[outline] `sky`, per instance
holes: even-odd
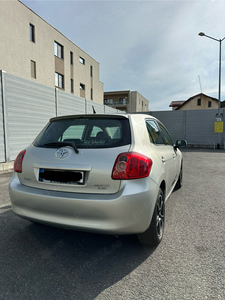
[[[179,0],[173,1],[164,1],[160,0],[154,1],[73,1],[50,1],[36,0],[28,1],[22,0],[22,2],[68,38],[100,64],[100,80],[104,85],[104,91],[115,91],[126,90],[137,91],[149,101],[149,111],[172,110],[169,106],[172,101],[184,101],[201,92],[218,99],[219,71],[219,41],[199,36],[199,31],[218,40],[225,38],[225,1],[212,0],[188,1]],[[221,43],[222,49],[222,70],[221,101],[225,99],[225,41]]]

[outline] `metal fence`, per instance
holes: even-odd
[[[194,146],[209,146],[213,147],[218,144],[219,144],[224,148],[225,137],[224,133],[214,133],[214,124],[218,110],[214,109],[206,109],[204,110],[191,110],[169,111],[153,111],[149,113],[161,121],[168,129],[173,137],[174,141],[181,139],[187,140],[188,144]],[[225,110],[221,108],[221,112],[223,116],[223,121],[225,121],[225,115],[224,117]]]
[[[74,114],[93,113],[93,107],[97,113],[119,113],[119,111],[110,107],[93,102],[44,85],[39,84],[33,81],[27,80],[17,76],[0,71],[0,163],[14,160],[19,151],[23,149],[30,144],[51,117],[63,115]],[[183,139],[187,140],[189,145],[208,146],[212,147],[218,143],[224,147],[225,139],[224,133],[214,133],[214,127],[215,117],[217,110],[211,109],[206,110],[168,111],[153,111],[148,113],[159,119],[169,130],[174,140]],[[225,122],[224,109],[220,109],[223,116]]]
[[[7,73],[3,71],[0,71],[0,162],[8,162],[14,160],[19,151],[28,146],[34,139],[51,117],[65,115],[89,113],[93,113],[93,105],[96,113],[118,113],[118,110],[108,107],[80,97],[75,96],[59,90]]]

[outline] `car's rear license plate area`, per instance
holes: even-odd
[[[66,184],[84,184],[84,172],[74,171],[63,170],[45,169],[41,169],[43,168],[39,169],[39,182]]]

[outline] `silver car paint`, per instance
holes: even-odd
[[[156,200],[155,197],[158,191],[158,185],[153,181],[148,178],[134,180],[124,181],[119,191],[114,194],[91,194],[77,193],[69,193],[54,191],[42,190],[21,185],[16,174],[10,184],[10,196],[12,200],[12,210],[19,216],[23,218],[58,227],[112,234],[119,234],[140,233],[146,230],[150,223]]]
[[[122,152],[129,151],[130,146],[117,147],[108,149],[80,149],[79,154],[76,154],[72,148],[67,147],[70,153],[66,158],[59,159],[55,155],[57,149],[47,148],[39,148],[32,145],[28,147],[26,154],[26,159],[23,163],[23,172],[18,175],[22,185],[24,185],[36,188],[68,192],[108,194],[116,193],[119,189],[120,185],[120,181],[111,179],[112,166],[113,166],[117,156]],[[40,168],[69,170],[80,171],[84,171],[86,174],[86,180],[84,185],[73,185],[52,183],[40,182],[38,181],[39,171]],[[28,166],[34,166],[31,168]]]

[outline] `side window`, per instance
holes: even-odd
[[[162,134],[164,138],[166,144],[169,145],[173,146],[173,142],[171,137],[167,130],[165,128],[161,123],[158,123],[159,126]]]
[[[152,143],[152,141],[156,144],[165,144],[163,138],[159,129],[156,123],[154,122],[156,121],[151,120],[147,120],[146,122],[148,131],[149,133],[150,140]]]

